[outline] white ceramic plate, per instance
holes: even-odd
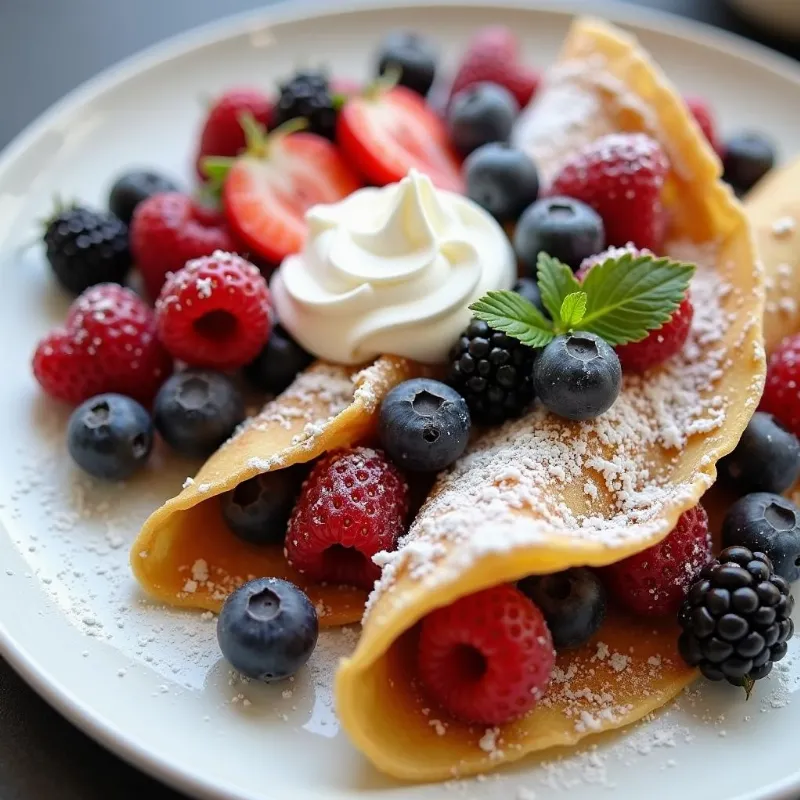
[[[182,613],[153,606],[141,596],[127,570],[127,546],[147,514],[175,491],[196,466],[157,452],[149,472],[122,488],[96,485],[72,470],[62,441],[66,410],[40,397],[30,373],[29,358],[37,338],[63,317],[68,302],[54,287],[39,249],[21,251],[56,193],[102,203],[111,177],[130,165],[151,165],[189,178],[192,148],[201,110],[200,98],[235,83],[268,84],[298,63],[330,63],[337,74],[361,77],[369,74],[371,51],[385,30],[418,26],[438,37],[451,56],[474,28],[502,20],[522,35],[528,60],[543,67],[554,58],[571,16],[561,3],[542,8],[529,0],[495,3],[415,1],[359,10],[298,10],[296,2],[262,16],[247,17],[192,33],[124,64],[71,95],[19,137],[0,159],[0,339],[3,343],[3,374],[0,395],[0,651],[43,696],[83,730],[138,766],[195,796],[254,800],[303,799],[422,800],[445,795],[442,786],[410,787],[387,782],[364,762],[339,731],[332,707],[330,676],[337,657],[352,648],[355,631],[326,634],[311,667],[286,688],[235,683],[217,653],[213,622],[197,613]],[[795,745],[800,703],[790,703],[800,683],[797,640],[789,657],[746,705],[739,693],[713,686],[689,693],[655,719],[618,735],[600,737],[578,750],[529,761],[486,779],[456,784],[454,796],[474,799],[553,797],[568,789],[573,800],[607,797],[611,785],[628,797],[695,800],[795,797],[800,785]],[[707,29],[622,6],[602,6],[607,17],[630,25],[680,87],[713,98],[724,128],[751,126],[767,129],[780,142],[785,158],[795,154],[799,144],[796,109],[800,103],[800,68],[788,60]]]

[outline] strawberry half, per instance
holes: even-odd
[[[301,251],[307,230],[305,214],[311,206],[337,202],[361,187],[360,181],[342,158],[335,146],[325,139],[314,134],[301,132],[288,132],[279,128],[267,137],[264,132],[251,129],[248,133],[248,151],[224,167],[226,173],[222,189],[222,204],[230,227],[250,251],[271,264],[279,264],[286,256]]]
[[[397,86],[389,90],[372,92],[348,100],[340,112],[337,125],[337,141],[346,159],[371,183],[380,186],[400,181],[413,167],[428,175],[438,188],[455,192],[463,192],[464,188],[459,161],[451,147],[444,123],[418,94],[402,86]]]

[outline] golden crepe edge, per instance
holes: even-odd
[[[705,454],[687,492],[665,504],[650,537],[609,552],[556,536],[543,548],[490,553],[463,568],[456,578],[437,582],[435,593],[421,580],[413,580],[401,558],[387,585],[391,588],[371,600],[361,640],[351,658],[343,660],[336,681],[337,710],[344,729],[357,748],[381,771],[403,780],[430,781],[483,772],[536,751],[559,745],[572,745],[589,734],[630,724],[669,701],[697,676],[681,661],[676,649],[677,625],[671,621],[653,622],[611,614],[598,635],[587,647],[558,655],[557,692],[564,692],[564,678],[575,664],[592,673],[589,687],[622,679],[616,667],[624,662],[628,685],[612,714],[563,721],[571,706],[549,707],[541,702],[528,716],[493,731],[439,719],[411,684],[410,653],[413,649],[414,626],[427,614],[466,595],[531,574],[542,574],[580,565],[603,566],[658,543],[674,527],[680,514],[695,505],[716,477],[716,461],[733,449],[757,404],[763,384],[765,366],[761,326],[764,300],[763,277],[743,208],[720,180],[720,164],[682,101],[633,38],[601,22],[584,18],[574,23],[562,52],[562,62],[603,55],[606,81],[591,88],[610,105],[615,105],[614,118],[619,130],[650,132],[662,142],[675,172],[673,184],[675,227],[696,241],[720,238],[725,257],[716,269],[737,271],[748,305],[733,326],[738,333],[742,356],[729,370],[743,381],[743,401],[729,412],[722,432],[707,437]],[[655,118],[646,120],[643,109],[618,103],[620,88],[636,96]],[[442,558],[454,575],[458,557],[449,553]],[[431,500],[416,519],[421,527],[430,515]],[[607,652],[620,656],[612,664]]]
[[[197,608],[218,612],[227,594],[247,579],[266,576],[284,578],[303,588],[317,607],[322,626],[342,625],[360,620],[367,593],[353,588],[310,584],[287,564],[281,545],[256,546],[240,540],[225,526],[219,507],[219,496],[261,473],[309,462],[328,451],[368,441],[374,434],[381,400],[396,384],[421,373],[421,368],[409,360],[385,355],[363,369],[343,367],[317,362],[302,373],[286,391],[270,402],[236,434],[207,460],[195,477],[186,481],[183,490],[150,515],[130,549],[130,561],[135,577],[150,596],[174,606]]]

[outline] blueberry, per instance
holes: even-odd
[[[243,369],[245,377],[252,386],[262,391],[277,395],[288,387],[299,373],[313,361],[313,357],[297,344],[281,326],[276,325],[272,330],[269,340],[257,357]]]
[[[800,509],[793,503],[777,494],[762,492],[757,492],[744,496],[731,506],[726,515],[722,527],[723,547],[741,546],[755,552],[764,553],[772,561],[775,573],[789,581],[800,579]]]
[[[545,347],[534,362],[533,375],[535,393],[549,410],[558,415],[573,420],[584,420],[594,418],[610,408],[618,396],[621,385],[621,369],[619,360],[614,350],[599,336],[586,332],[574,332],[569,334],[558,336]]]
[[[241,483],[233,490],[223,494],[220,500],[223,518],[234,534],[245,541],[258,545],[283,543],[288,521],[305,474],[303,467],[294,466],[288,468],[262,474]]]
[[[394,31],[386,36],[379,49],[377,74],[382,75],[392,66],[400,71],[398,83],[424,96],[428,93],[435,79],[438,58],[436,50],[430,41],[418,33],[409,31]]]
[[[278,578],[260,578],[248,582],[228,596],[218,617],[217,634],[218,643],[223,655],[237,671],[248,677],[269,682],[285,679],[295,674],[308,660],[316,646],[318,635],[318,618],[314,607],[306,595],[292,583]]]
[[[397,465],[408,470],[424,472],[441,470],[453,463],[464,451],[468,442],[471,424],[470,415],[465,399],[452,388],[438,381],[425,378],[419,378],[403,382],[392,390],[385,398],[380,409],[379,434],[384,448]]]
[[[448,117],[448,125],[451,139],[455,147],[465,156],[483,145],[492,142],[504,142],[508,140],[516,117],[519,111],[519,107],[513,95],[504,87],[490,83],[478,83],[457,93],[451,101]]]
[[[154,407],[154,418],[156,428],[167,443],[180,454],[191,457],[207,457],[228,439],[245,416],[243,399],[238,389],[228,377],[220,373],[204,370],[188,370],[171,376],[163,385],[156,396]]]
[[[734,451],[719,462],[719,473],[741,494],[753,492],[771,492],[780,494],[794,484],[800,474],[800,443],[795,435],[784,427],[776,418],[765,412],[756,412],[750,421]]]
[[[540,576],[531,576],[519,582],[518,588],[538,606],[544,615],[556,648],[573,648],[585,643],[598,631],[606,615],[606,594],[603,585],[595,573],[585,568],[574,568],[562,572]]]
[[[515,222],[525,209],[537,199],[539,188],[538,172],[535,163],[526,153],[503,142],[491,142],[473,151],[463,164],[468,196],[501,222]]]
[[[75,409],[70,418],[67,431],[67,442],[69,453],[78,466],[95,477],[111,480],[124,480],[146,463],[153,445],[153,424],[147,411],[136,400],[117,394],[103,394],[89,399]]]
[[[740,194],[746,193],[768,172],[773,168],[776,160],[775,146],[772,141],[761,133],[750,131],[745,131],[731,137],[725,142],[723,159],[724,179]]]
[[[546,309],[542,300],[540,290],[536,281],[531,278],[523,277],[517,281],[512,290],[526,299],[542,312],[545,317],[550,318],[550,316]]]
[[[525,210],[518,222],[514,235],[513,242],[518,259],[527,269],[530,275],[535,278],[537,259],[540,252],[545,252],[567,264],[576,272],[584,259],[605,249],[605,233],[602,219],[591,207],[575,199],[559,196],[541,199]]]
[[[143,201],[156,194],[180,191],[179,187],[175,182],[168,178],[150,170],[136,170],[124,174],[117,178],[110,191],[108,203],[110,210],[118,217],[130,225],[136,206]]]

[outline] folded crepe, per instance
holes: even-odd
[[[792,163],[771,173],[756,186],[746,199],[746,209],[753,228],[758,252],[765,269],[766,301],[764,323],[764,341],[766,352],[770,355],[785,337],[800,332],[800,158]]]
[[[678,628],[674,620],[637,620],[612,609],[596,638],[577,650],[559,652],[556,668],[543,700],[522,719],[491,729],[459,723],[434,707],[415,681],[416,624],[433,610],[488,587],[576,566],[603,567],[660,542],[714,481],[716,461],[733,448],[759,401],[765,370],[761,325],[764,297],[763,276],[742,207],[720,180],[720,164],[674,89],[631,37],[598,21],[580,20],[573,25],[558,63],[517,125],[516,141],[534,155],[546,182],[574,149],[598,136],[618,131],[645,131],[660,141],[672,165],[664,195],[671,221],[668,254],[699,264],[691,288],[696,317],[683,353],[643,376],[626,376],[616,405],[595,421],[575,423],[553,416],[538,407],[522,419],[481,435],[451,471],[441,476],[397,553],[385,554],[383,576],[369,601],[362,636],[353,655],[340,666],[335,687],[338,714],[351,741],[381,770],[400,779],[435,780],[481,772],[552,746],[573,744],[590,734],[627,725],[666,703],[696,676],[677,655]]]
[[[310,584],[287,564],[281,545],[252,545],[236,537],[224,522],[220,508],[220,496],[259,474],[309,462],[329,450],[367,441],[374,435],[379,407],[384,396],[397,384],[419,374],[419,368],[408,360],[385,356],[359,372],[318,362],[301,374],[289,388],[249,421],[203,465],[197,476],[185,482],[183,490],[151,515],[131,548],[131,562],[134,574],[147,592],[168,604],[218,611],[228,594],[240,584],[255,577],[272,576],[288,579],[305,590],[317,608],[322,626],[340,625],[360,620],[367,594],[354,588]]]
[[[759,254],[765,269],[766,300],[764,322],[765,349],[770,355],[785,337],[800,333],[800,158],[787,166],[774,171],[757,185],[746,199],[747,212],[752,224]],[[800,504],[800,481],[785,494],[794,502]]]
[[[745,200],[745,208],[753,230],[758,256],[762,262],[765,276],[764,343],[766,354],[770,355],[785,337],[800,333],[800,158],[786,166],[774,170],[749,193]],[[709,515],[713,531],[718,532],[728,508],[737,498],[723,483],[717,483],[705,497],[703,503]],[[800,481],[784,493],[795,503],[800,503]]]

